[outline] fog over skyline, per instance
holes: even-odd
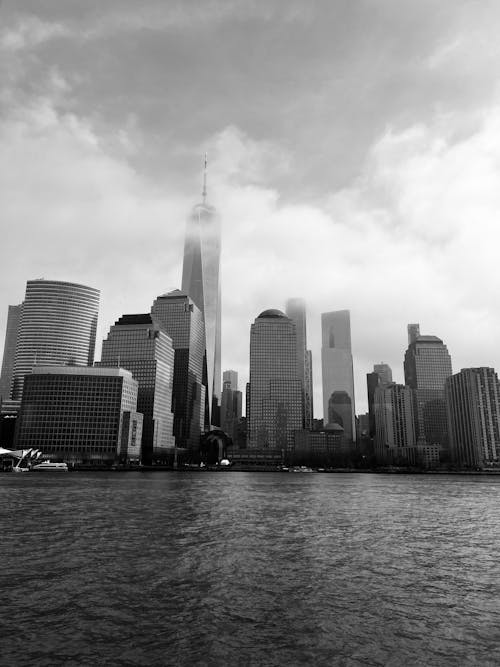
[[[181,285],[185,222],[193,205],[201,200],[203,157],[208,152],[208,201],[219,209],[222,227],[222,369],[238,370],[241,391],[248,378],[250,324],[267,308],[284,309],[287,298],[300,296],[307,301],[308,345],[313,354],[315,417],[321,417],[321,312],[350,309],[357,413],[366,411],[366,373],[382,360],[392,366],[394,381],[402,382],[407,322],[420,322],[421,333],[440,336],[449,348],[455,373],[465,366],[499,366],[500,313],[496,305],[499,291],[500,149],[500,6],[492,1],[337,0],[333,2],[183,1],[5,0],[0,3],[0,187],[2,227],[0,301],[0,336],[3,348],[8,305],[22,302],[27,280],[40,277],[86,284],[101,290],[96,357],[111,325],[123,314],[148,312],[155,297]]]

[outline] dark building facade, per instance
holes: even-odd
[[[348,442],[352,442],[354,438],[352,428],[352,403],[349,394],[345,391],[336,391],[332,393],[328,402],[328,424],[337,424],[343,428],[345,441]]]
[[[119,366],[131,371],[138,384],[137,410],[144,415],[143,433],[142,462],[148,465],[169,462],[175,445],[173,429],[172,396],[174,368],[174,353],[171,339],[158,323],[154,322],[150,314],[124,315],[115,322],[102,346],[101,362],[97,365],[106,367]]]
[[[63,367],[44,367],[38,366],[25,379],[22,402],[16,428],[15,447],[19,449],[38,448],[47,456],[62,459],[69,463],[111,464],[116,462],[139,461],[141,452],[142,414],[137,413],[138,384],[130,372],[121,368]]]
[[[404,364],[405,384],[414,391],[416,431],[418,445],[428,444],[438,444],[441,448],[443,455],[447,458],[448,442],[448,424],[444,391],[446,379],[452,374],[451,358],[445,345],[442,340],[435,336],[422,335],[417,337],[410,343],[405,355]],[[412,335],[415,335],[415,329],[416,325],[412,325]]]
[[[174,415],[174,424],[173,429],[177,447],[198,451],[200,444],[200,436],[210,428],[209,417],[205,352],[205,337],[203,315],[191,298],[178,289],[157,298],[154,302],[151,311],[152,316],[168,334],[171,338],[174,352],[173,395],[172,407]]]

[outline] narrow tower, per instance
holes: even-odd
[[[220,426],[221,344],[221,308],[220,285],[220,223],[216,209],[207,203],[207,160],[205,155],[205,164],[203,181],[202,202],[195,205],[187,221],[184,251],[182,283],[182,292],[190,297],[201,311],[204,321],[205,345],[205,377],[208,417],[204,422],[214,426]]]

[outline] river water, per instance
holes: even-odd
[[[0,665],[392,665],[500,665],[500,479],[496,477],[423,475],[168,472],[157,473],[0,474]]]

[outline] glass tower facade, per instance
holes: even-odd
[[[289,451],[294,447],[294,431],[302,429],[303,420],[302,383],[297,372],[297,336],[295,323],[278,310],[266,310],[258,316],[251,326],[250,339],[250,368],[249,399],[247,403],[248,447],[258,449],[278,449]]]
[[[321,318],[322,328],[322,370],[323,392],[323,407],[324,423],[328,421],[328,406],[331,395],[336,391],[345,391],[351,400],[351,431],[354,439],[356,434],[353,365],[351,346],[350,310],[341,310],[322,314]]]
[[[99,290],[79,284],[39,279],[27,282],[25,299],[21,307],[14,363],[13,367],[11,397],[13,401],[21,401],[25,374],[31,373],[34,365],[63,365],[71,364],[91,367],[94,359],[97,321],[99,304]]]
[[[447,379],[445,387],[450,437],[450,452],[452,461],[459,467],[473,468],[488,465],[498,465],[500,457],[500,385],[497,374],[493,368],[482,367],[464,369]]]
[[[143,414],[142,460],[147,465],[168,462],[175,444],[173,429],[172,397],[174,364],[174,353],[171,340],[163,328],[153,321],[150,314],[123,315],[110,329],[107,339],[103,341],[101,361],[98,365],[108,367],[118,366],[129,370],[138,382],[137,410]]]
[[[206,188],[204,188],[203,202],[194,207],[187,221],[184,250],[182,281],[182,292],[190,297],[202,313],[204,322],[206,379],[208,415],[205,420],[209,425],[220,426],[221,359],[221,300],[220,277],[220,224],[216,209],[206,203]]]
[[[286,315],[295,322],[297,334],[297,366],[298,374],[303,386],[303,401],[304,429],[312,429],[313,411],[312,363],[312,357],[311,353],[307,348],[306,311],[305,301],[300,298],[292,298],[287,301],[286,306]]]
[[[173,397],[174,431],[177,446],[198,451],[201,433],[209,428],[208,415],[209,417],[205,355],[205,333],[203,317],[201,311],[187,295],[177,289],[169,293],[159,297],[154,301],[151,311],[152,316],[168,334],[171,338],[174,351]]]
[[[414,389],[416,430],[418,444],[440,444],[444,457],[448,446],[448,427],[444,391],[446,379],[452,374],[451,358],[445,345],[442,340],[435,336],[422,335],[417,337],[409,346],[405,354],[404,364],[405,384]]]

